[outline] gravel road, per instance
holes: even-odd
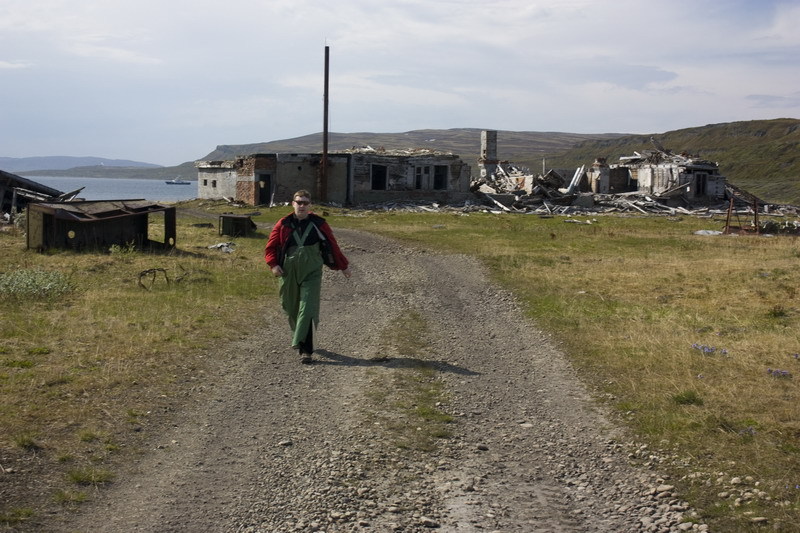
[[[289,329],[273,301],[264,308],[263,329],[207,354],[221,363],[217,375],[201,379],[201,385],[133,468],[54,530],[66,532],[279,532],[302,531],[578,532],[705,531],[668,482],[650,467],[632,466],[632,445],[589,396],[557,347],[522,314],[512,295],[490,283],[483,268],[472,258],[407,249],[389,240],[361,232],[338,230],[336,234],[353,265],[354,276],[347,281],[339,272],[324,272],[322,314],[314,365],[303,365],[288,347]],[[392,351],[382,335],[405,310],[420,313],[427,323],[425,359],[445,389],[441,409],[454,417],[451,438],[439,439],[434,451],[398,447],[373,396],[376,391],[419,362]],[[377,355],[390,356],[385,362],[372,360]]]

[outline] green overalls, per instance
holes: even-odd
[[[297,246],[290,246],[286,254],[283,266],[284,275],[279,279],[279,292],[283,310],[287,314],[290,326],[293,330],[292,347],[296,348],[307,339],[309,329],[317,325],[319,318],[322,271],[323,261],[320,254],[319,242],[309,246],[304,244],[309,234],[314,228],[314,224],[310,220],[302,237],[296,229],[293,234]]]

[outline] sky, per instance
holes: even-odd
[[[0,157],[68,155],[129,159],[169,166],[203,158],[218,145],[259,143],[302,136],[323,131],[325,46],[329,48],[329,132],[402,132],[420,129],[478,128],[499,130],[586,133],[657,133],[715,123],[800,116],[800,0],[18,0],[0,0]]]

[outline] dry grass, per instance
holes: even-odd
[[[126,247],[82,253],[55,251],[43,254],[24,249],[24,234],[0,233],[0,273],[31,271],[57,272],[68,278],[73,290],[56,298],[3,299],[0,318],[0,467],[14,471],[24,464],[27,476],[39,477],[16,486],[4,483],[0,507],[0,522],[34,521],[44,502],[36,499],[44,486],[51,494],[50,503],[84,501],[78,486],[111,481],[121,452],[134,453],[159,415],[179,401],[186,388],[216,363],[203,357],[205,347],[235,335],[252,324],[258,315],[254,312],[274,290],[274,284],[263,282],[267,273],[262,257],[266,234],[232,239],[218,235],[217,227],[197,227],[193,224],[210,220],[179,216],[178,249],[167,253],[140,251]],[[207,246],[233,239],[237,250],[229,255]],[[154,278],[139,273],[151,269],[165,269]]]
[[[370,402],[365,410],[367,419],[375,421],[384,431],[393,444],[402,449],[430,452],[437,448],[438,440],[452,436],[449,425],[454,419],[440,409],[446,401],[446,392],[443,384],[432,365],[426,361],[432,358],[429,349],[430,344],[426,340],[429,331],[425,317],[417,310],[405,309],[389,321],[382,332],[380,341],[384,348],[383,352],[402,358],[402,362],[382,371],[374,370],[370,372],[370,387],[367,393]]]
[[[477,255],[500,282],[514,290],[538,325],[559,337],[572,360],[602,398],[608,398],[641,439],[691,461],[686,470],[676,461],[674,478],[718,531],[746,531],[747,513],[790,525],[800,523],[800,412],[797,407],[800,396],[799,270],[800,244],[795,237],[695,236],[696,229],[720,229],[723,220],[600,217],[592,224],[565,224],[563,218],[542,219],[535,216],[371,213],[330,209],[328,217],[334,227],[349,227],[387,234],[427,247]],[[90,467],[112,471],[115,458],[132,450],[152,419],[209,367],[202,350],[250,325],[254,311],[275,285],[262,283],[265,269],[261,255],[266,235],[237,240],[237,253],[226,255],[206,247],[222,240],[215,228],[194,228],[192,218],[179,217],[178,252],[164,255],[139,252],[38,254],[24,250],[23,236],[0,233],[0,272],[22,269],[56,270],[67,275],[76,288],[64,298],[3,305],[0,309],[0,447],[5,467],[18,461],[40,465],[41,476],[53,475],[51,503],[82,488],[66,479],[67,473]],[[759,499],[741,506],[716,498],[718,474],[752,476],[772,500]],[[30,521],[36,507],[20,493],[0,504],[0,522]],[[138,273],[151,268],[165,268],[173,283],[157,278],[149,291],[138,286]],[[269,210],[255,220],[272,222],[287,211],[286,207]],[[435,384],[422,370],[413,381]],[[419,319],[409,315],[404,322],[421,327]],[[775,369],[790,372],[791,378],[767,372]],[[420,420],[428,412],[406,413]],[[398,341],[387,332],[387,345]],[[415,346],[399,347],[413,355]]]
[[[800,306],[798,302],[800,244],[796,237],[732,236],[697,236],[693,232],[700,229],[722,229],[723,219],[580,217],[581,224],[568,224],[560,217],[545,219],[536,216],[374,213],[369,218],[347,217],[335,222],[390,235],[433,248],[471,254],[482,258],[500,282],[513,289],[540,327],[557,334],[575,365],[603,399],[608,397],[639,438],[680,458],[691,458],[688,469],[676,465],[676,476],[684,476],[684,490],[694,492],[692,501],[724,530],[744,530],[750,515],[767,516],[775,523],[794,524],[800,517],[800,384]],[[732,501],[717,501],[716,481],[722,471],[728,477],[750,475],[770,497],[736,507]]]

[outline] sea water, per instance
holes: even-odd
[[[71,192],[84,187],[76,197],[87,200],[107,200],[140,199],[159,202],[174,202],[197,198],[198,188],[198,181],[191,181],[189,185],[169,185],[164,180],[150,179],[61,177],[43,176],[25,176],[26,179],[30,180],[65,193]]]

